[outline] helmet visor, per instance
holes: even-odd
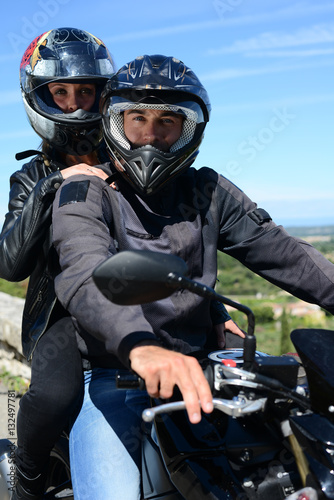
[[[93,54],[90,45],[86,44],[72,42],[71,44],[63,45],[57,49],[57,57],[54,57],[54,53],[48,57],[48,55],[41,46],[40,52],[44,55],[35,66],[34,73],[31,79],[31,88],[26,90],[28,93],[38,88],[42,85],[60,80],[76,82],[81,81],[90,81],[95,82],[101,79],[105,81],[113,74],[114,70],[108,56],[106,49],[100,45],[101,53],[99,58],[97,53]]]
[[[155,95],[145,96],[138,100],[133,100],[123,96],[117,95],[112,95],[109,100],[108,107],[106,111],[107,115],[114,113],[116,114],[120,114],[127,110],[138,109],[159,109],[182,115],[183,117],[196,123],[196,124],[204,122],[204,116],[201,107],[197,102],[189,100],[184,100],[184,95],[182,100],[174,99],[166,99],[154,96]]]

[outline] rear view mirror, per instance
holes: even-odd
[[[131,305],[148,303],[168,297],[179,287],[177,283],[170,283],[169,279],[169,275],[184,277],[188,271],[186,263],[180,258],[174,255],[147,251],[123,251],[116,254],[97,267],[93,274],[93,278],[95,283],[104,296],[113,302],[120,305]]]

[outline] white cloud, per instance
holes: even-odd
[[[268,12],[245,15],[241,14],[237,6],[229,10],[224,16],[219,8],[220,5],[234,5],[227,0],[211,0],[213,19],[207,21],[168,26],[163,28],[162,26],[151,29],[144,29],[140,31],[133,31],[125,32],[126,24],[119,24],[112,25],[113,33],[118,26],[123,28],[120,32],[110,36],[103,36],[104,42],[108,44],[137,40],[162,37],[196,31],[210,30],[225,27],[244,26],[271,22],[281,20],[297,18],[299,19],[320,14],[329,14],[334,12],[334,2],[318,4],[313,4],[303,1],[278,10],[270,10],[270,4],[265,2],[265,8],[268,8]],[[17,59],[18,55],[13,52],[0,55],[0,62]],[[101,8],[102,12],[105,9]],[[30,38],[27,42],[29,44]]]
[[[277,58],[288,57],[298,57],[302,58],[318,56],[324,56],[334,54],[334,48],[330,48],[326,49],[319,49],[297,50],[286,50],[262,51],[258,51],[251,53],[246,53],[245,56],[248,57],[259,58],[268,57],[272,58],[279,57]]]
[[[264,109],[266,110],[275,108],[286,107],[295,109],[296,107],[301,106],[325,103],[330,102],[334,102],[334,93],[328,94],[301,96],[303,97],[297,96],[274,101],[257,101],[238,103],[227,105],[215,105],[212,113],[216,116],[220,113],[227,113],[244,112]]]
[[[308,63],[290,64],[286,64],[272,65],[255,68],[232,68],[219,70],[209,73],[200,75],[200,79],[204,82],[220,81],[238,78],[268,74],[299,70],[304,69],[311,69],[334,65],[334,60],[328,60],[326,61],[316,61]]]
[[[267,23],[271,21],[276,21],[281,19],[298,18],[334,12],[334,3],[328,3],[316,5],[305,4],[305,2],[300,2],[287,8],[260,14],[248,15],[238,15],[238,8],[236,7],[226,16],[219,16],[219,8],[216,8],[217,18],[207,21],[170,26],[164,28],[160,27],[152,29],[147,29],[140,31],[125,32],[108,37],[103,38],[106,44],[135,40],[161,37],[162,36],[167,36],[194,31],[199,31],[218,28],[249,25],[263,23]],[[216,3],[218,6],[227,2],[217,1]],[[213,6],[215,6],[215,2],[212,2]]]
[[[270,32],[266,32],[254,37],[242,40],[235,41],[232,45],[208,50],[207,54],[211,55],[240,53],[244,53],[248,54],[269,49],[275,49],[280,48],[301,46],[314,44],[329,43],[334,41],[334,24],[324,24],[320,25],[316,25],[309,28],[304,28],[299,30],[294,33]]]

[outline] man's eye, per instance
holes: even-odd
[[[176,120],[172,118],[163,118],[162,121],[165,124],[170,125],[174,125],[176,122]]]

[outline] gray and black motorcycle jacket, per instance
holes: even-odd
[[[56,293],[64,308],[71,313],[82,341],[80,346],[82,353],[94,366],[116,366],[119,361],[128,367],[130,350],[139,343],[156,344],[185,353],[204,348],[211,325],[209,301],[186,290],[179,290],[169,297],[150,304],[124,307],[111,303],[97,288],[92,279],[93,270],[109,257],[122,250],[141,249],[175,254],[185,260],[189,269],[189,277],[213,288],[217,277],[217,249],[230,255],[262,277],[299,298],[319,305],[334,315],[334,265],[306,242],[290,236],[282,227],[275,224],[265,210],[261,209],[231,182],[211,169],[205,167],[198,170],[190,168],[154,196],[140,197],[125,180],[119,179],[117,191],[94,177],[79,176],[74,180],[66,180],[56,194],[53,212],[53,241],[59,255],[61,272],[55,279]]]
[[[38,155],[10,176],[10,188],[8,209],[0,236],[0,278],[10,281],[22,281],[30,276],[22,321],[22,346],[23,352],[27,359],[31,358],[36,343],[47,327],[52,325],[51,315],[57,305],[57,313],[54,319],[59,319],[63,315],[67,314],[56,299],[54,288],[54,276],[59,272],[58,257],[52,245],[52,207],[56,191],[64,180],[59,170],[66,167],[58,162],[52,160],[48,166],[45,162],[42,155]],[[215,309],[216,323],[226,321],[229,317],[225,309],[216,302]],[[110,174],[109,163],[99,166]],[[106,157],[106,153],[102,149],[100,153],[101,158]]]

